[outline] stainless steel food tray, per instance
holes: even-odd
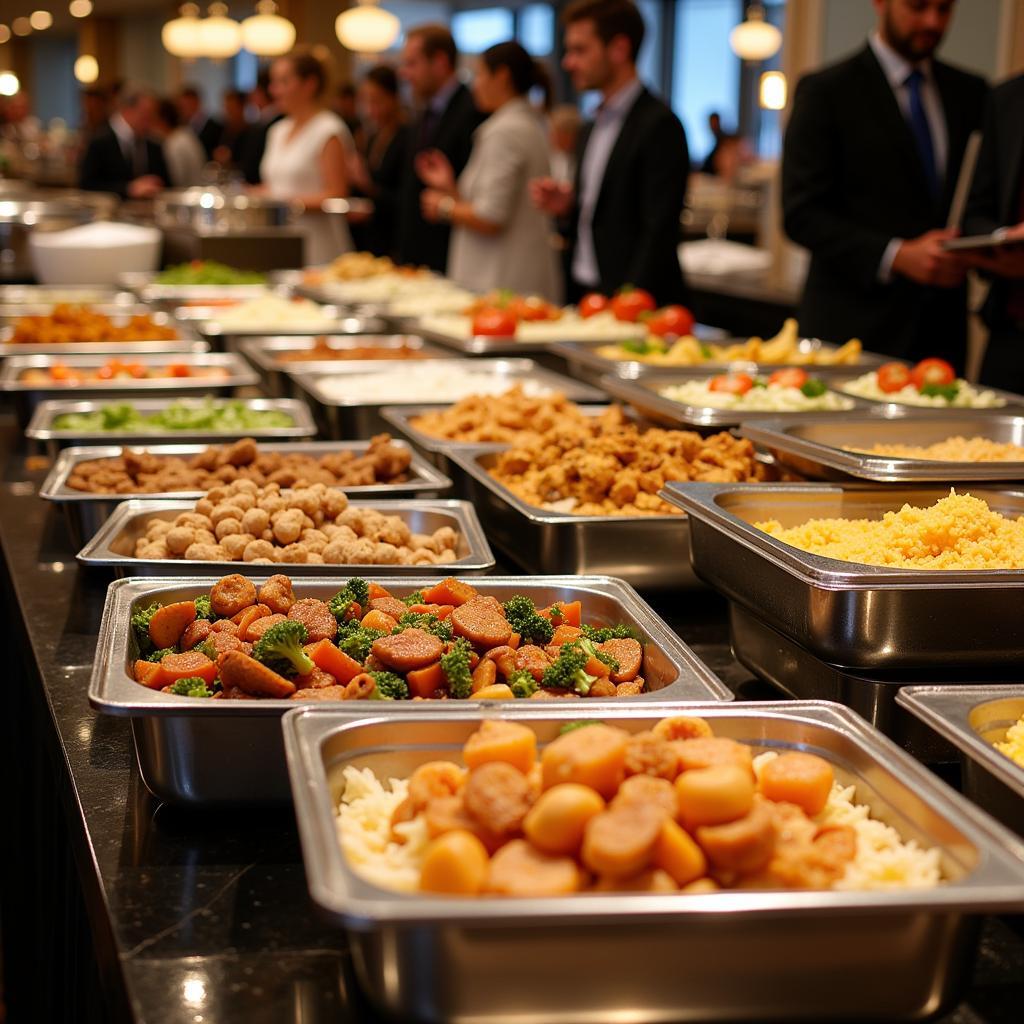
[[[167,492],[135,492],[99,494],[81,491],[68,486],[68,479],[80,464],[93,460],[120,456],[126,445],[72,446],[62,450],[39,492],[41,498],[59,504],[67,515],[74,542],[81,545],[98,531],[120,502],[132,498],[151,500],[199,500],[206,492],[202,490]],[[451,481],[400,438],[394,444],[410,451],[412,459],[405,482],[344,487],[345,493],[352,497],[437,497],[451,487]],[[351,451],[361,455],[367,448],[367,442],[334,442],[260,443],[260,453],[286,452],[312,455],[318,457],[341,451]],[[143,450],[153,455],[188,457],[206,451],[206,445],[141,445]]]
[[[828,703],[689,705],[685,713],[706,716],[717,733],[765,750],[809,749],[831,760],[841,781],[857,784],[857,799],[906,837],[939,849],[946,882],[934,888],[881,891],[722,891],[703,895],[579,893],[571,898],[522,899],[481,897],[458,898],[390,892],[367,883],[350,868],[339,846],[335,812],[346,766],[369,767],[381,777],[404,777],[428,759],[459,758],[462,744],[484,716],[456,718],[441,707],[399,719],[358,719],[344,709],[298,710],[284,717],[284,735],[306,870],[313,902],[347,930],[358,979],[377,1007],[395,1019],[474,1024],[511,1021],[556,1024],[599,1024],[618,1019],[644,1024],[735,1020],[816,1021],[842,1019],[917,1020],[950,1005],[972,961],[980,915],[1024,906],[1024,846],[1015,838],[847,709]],[[647,730],[666,712],[647,706],[596,708],[574,702],[531,710],[505,706],[486,716],[516,720],[532,727],[543,745],[571,720],[596,717],[632,732]],[[614,962],[622,949],[630,950],[628,969],[596,969]]]
[[[954,417],[937,415],[883,418],[876,415],[846,416],[837,420],[834,415],[807,414],[788,420],[773,418],[745,422],[738,432],[768,450],[778,462],[807,477],[841,481],[853,478],[888,483],[931,483],[962,481],[1024,481],[1024,462],[955,462],[869,454],[865,450],[878,443],[922,446],[936,443],[953,436],[969,437],[980,436],[997,442],[1024,445],[1024,415],[977,412],[972,416],[958,415]]]
[[[328,437],[337,438],[366,436],[389,428],[381,413],[383,407],[401,404],[394,399],[368,401],[356,394],[341,399],[325,394],[319,385],[322,378],[380,371],[396,372],[394,361],[377,361],[355,362],[332,368],[329,374],[304,373],[294,368],[285,371],[312,406],[320,428]],[[508,387],[528,381],[568,395],[578,401],[601,401],[605,398],[600,392],[541,367],[532,359],[478,359],[470,363],[457,359],[431,361],[431,366],[448,365],[459,371],[469,368],[474,373],[488,372],[507,381]],[[413,374],[405,388],[411,406],[427,397],[417,385]]]
[[[100,286],[78,285],[0,285],[0,307],[44,306],[50,308],[59,303],[96,305],[123,304],[133,305],[138,302],[138,297],[128,291]]]
[[[119,276],[119,286],[135,293],[143,302],[172,304],[176,302],[200,300],[206,298],[237,298],[243,300],[259,297],[275,288],[270,278],[264,283],[225,285],[204,285],[162,284],[157,282],[158,272],[129,272]]]
[[[279,361],[278,354],[315,349],[318,340],[326,341],[327,346],[339,352],[369,346],[384,348],[399,348],[403,346],[419,351],[432,358],[446,357],[450,354],[444,349],[426,343],[417,335],[371,334],[360,335],[296,336],[265,335],[246,338],[240,342],[239,351],[256,368],[265,391],[269,394],[283,396],[289,393],[290,385],[286,370],[293,368],[300,372],[329,373],[339,366],[345,365],[345,357],[334,360],[305,361],[301,362]],[[396,361],[396,365],[402,365],[401,361]]]
[[[542,340],[520,339],[514,336],[486,336],[476,335],[466,336],[450,334],[422,327],[422,321],[412,320],[415,330],[428,340],[467,355],[510,356],[525,352],[531,355],[538,353],[553,352],[561,361],[564,357],[555,351],[560,343],[551,339]],[[646,330],[641,325],[635,334],[639,338],[645,336]]]
[[[494,567],[495,561],[474,509],[467,502],[449,499],[420,499],[351,501],[350,507],[372,509],[402,518],[415,533],[431,533],[440,527],[451,527],[459,536],[455,561],[442,565],[388,565],[370,564],[332,565],[305,563],[278,563],[278,569],[298,578],[323,575],[327,572],[388,577],[442,572],[446,574],[465,575],[482,573]],[[97,533],[78,553],[77,559],[86,566],[113,570],[116,576],[176,576],[189,571],[199,574],[237,572],[247,575],[266,575],[266,565],[241,562],[209,562],[179,559],[141,559],[133,556],[136,539],[144,535],[146,523],[156,518],[172,521],[178,514],[194,511],[194,501],[131,499],[121,503]]]
[[[690,405],[664,397],[658,393],[660,389],[694,380],[705,380],[714,375],[709,369],[704,371],[662,372],[631,380],[608,374],[601,377],[600,386],[611,395],[629,403],[642,414],[655,422],[671,426],[683,425],[693,428],[718,430],[739,425],[746,421],[765,417],[765,411],[758,412]],[[832,417],[845,417],[856,411],[863,411],[867,403],[852,396],[842,395],[852,403],[850,409],[832,412]],[[782,419],[800,414],[795,413],[774,413]]]
[[[1017,682],[1009,684],[981,684],[954,686],[916,686],[904,688],[896,699],[901,706],[959,751],[963,770],[962,784],[965,795],[1019,834],[1024,835],[1024,768],[994,748],[993,743],[1004,741],[1006,731],[1024,715],[1024,684]]]
[[[899,402],[849,395],[840,389],[864,373],[854,376],[837,376],[829,379],[833,388],[846,396],[855,398],[869,408],[882,409],[889,414],[899,414],[918,413],[930,416],[941,415],[960,417],[969,417],[973,415],[1004,412],[1021,413],[1024,405],[1024,396],[997,388],[977,385],[980,390],[990,391],[1004,400],[1006,405],[990,409],[982,409],[959,407],[950,407],[942,408],[917,406]]]
[[[197,701],[150,690],[135,682],[130,672],[137,654],[128,624],[134,608],[189,599],[207,592],[231,565],[219,564],[213,574],[165,579],[124,579],[113,582],[108,590],[89,693],[90,704],[104,713],[131,717],[140,771],[146,785],[164,801],[194,805],[287,802],[290,798],[279,717],[297,704],[289,700]],[[627,622],[645,639],[643,672],[652,692],[635,698],[591,699],[591,704],[607,709],[610,705],[692,701],[729,701],[733,695],[631,588],[620,580],[598,577],[539,577],[485,576],[472,581],[479,592],[504,600],[517,592],[529,596],[540,606],[581,599],[587,621],[602,623]],[[297,596],[330,599],[354,572],[349,566],[321,567],[321,576],[296,581]],[[407,593],[429,584],[422,576],[377,578],[396,593]],[[423,702],[389,702],[385,715],[402,716],[424,708]],[[460,701],[457,708],[479,715],[485,702]],[[380,717],[382,705],[377,701],[359,708],[364,716]],[[435,566],[434,581],[442,578],[447,569]],[[284,566],[266,566],[265,570],[288,569]],[[578,713],[582,702],[571,701]]]
[[[171,363],[204,368],[221,367],[228,371],[228,376],[221,378],[168,377],[155,379],[120,379],[76,385],[61,385],[55,382],[35,385],[19,380],[22,373],[33,368],[47,368],[58,362],[71,367],[89,368],[101,366],[111,358],[103,355],[74,355],[58,358],[51,356],[13,356],[5,360],[0,368],[0,392],[12,395],[22,424],[27,424],[32,413],[42,400],[68,396],[83,398],[128,399],[163,393],[175,397],[210,395],[228,396],[240,388],[256,385],[259,377],[241,357],[231,353],[207,353],[198,354],[182,353],[149,353],[132,356],[132,361],[142,364],[163,367]]]
[[[499,455],[494,448],[452,450],[449,457],[462,472],[466,495],[476,509],[489,537],[503,552],[527,572],[569,574],[597,573],[618,576],[641,590],[700,587],[700,583],[690,567],[688,517],[670,514],[654,516],[585,516],[549,510],[526,504],[487,472]]]
[[[223,323],[215,318],[200,320],[196,323],[196,328],[203,337],[210,339],[225,337],[240,338],[265,336],[269,333],[279,336],[314,336],[318,335],[374,333],[383,331],[384,323],[349,315],[338,306],[320,306],[320,310],[325,314],[322,321],[298,322],[292,325],[280,324],[241,324]]]
[[[949,493],[947,488],[840,487],[824,485],[669,483],[661,495],[689,512],[693,567],[699,577],[828,664],[887,673],[932,669],[940,660],[948,668],[994,670],[1019,663],[1024,641],[1024,620],[1019,607],[1024,590],[1024,570],[929,571],[893,569],[826,558],[792,547],[755,528],[753,523],[775,519],[790,527],[814,518],[875,518],[906,503],[926,507]],[[977,487],[971,489],[1004,515],[1024,516],[1024,492]]]
[[[39,403],[24,434],[31,441],[44,444],[50,457],[56,459],[61,448],[81,444],[145,445],[170,440],[180,443],[225,443],[245,437],[252,437],[258,440],[300,440],[315,437],[316,430],[307,405],[294,399],[241,399],[247,408],[256,411],[280,411],[292,417],[293,426],[230,431],[197,430],[137,432],[106,431],[87,433],[54,430],[53,423],[62,414],[95,412],[110,401],[65,399],[48,400]],[[131,404],[143,414],[151,414],[165,410],[176,401],[173,397],[133,399]],[[182,404],[201,405],[202,399],[187,398],[179,400]]]

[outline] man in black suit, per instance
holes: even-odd
[[[455,72],[457,52],[451,33],[442,25],[423,25],[408,30],[398,73],[410,86],[421,111],[410,127],[398,200],[398,257],[400,262],[426,266],[443,273],[446,269],[450,227],[444,223],[429,223],[422,216],[420,196],[424,186],[416,170],[416,157],[423,152],[437,150],[445,156],[458,177],[468,161],[472,145],[472,136],[482,119],[467,88],[459,82]]]
[[[274,103],[269,90],[269,69],[265,68],[258,73],[256,84],[249,95],[249,102],[257,109],[257,120],[249,125],[242,140],[239,165],[247,184],[260,184],[260,166],[265,149],[267,132],[270,126],[280,120],[283,116]]]
[[[160,144],[149,137],[156,111],[156,96],[145,90],[129,88],[121,92],[118,108],[106,125],[90,139],[79,169],[79,187],[85,190],[115,193],[123,198],[150,198],[167,186],[170,177]]]
[[[987,89],[983,79],[932,59],[951,20],[955,0],[874,0],[879,26],[865,47],[854,56],[802,79],[796,89],[783,154],[783,204],[785,228],[791,239],[810,250],[812,258],[799,315],[802,334],[839,342],[858,336],[869,349],[912,360],[939,355],[963,370],[966,350],[965,260],[945,252],[941,244],[957,232],[945,228],[968,137],[980,126]]]
[[[1020,240],[1013,248],[988,251],[971,259],[972,264],[992,278],[992,286],[983,313],[990,335],[981,372],[981,382],[1020,392],[1024,387],[1024,79],[1024,74],[1002,84],[992,92],[986,115],[982,145],[964,220],[964,233],[968,235],[996,234]]]
[[[224,124],[206,113],[202,106],[202,101],[198,90],[193,86],[185,86],[178,94],[177,103],[182,122],[192,128],[203,147],[208,159],[213,159],[214,152],[221,143],[224,132]]]
[[[690,169],[686,136],[680,121],[664,103],[647,91],[637,77],[636,60],[644,35],[643,18],[631,0],[577,0],[563,12],[565,54],[563,64],[577,90],[600,90],[603,98],[594,123],[582,133],[575,188],[546,177],[530,184],[537,207],[568,223],[569,257],[569,298],[578,299],[584,292],[597,290],[609,295],[626,284],[649,290],[660,305],[685,301],[686,293],[678,255],[680,221]]]

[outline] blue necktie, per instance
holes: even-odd
[[[906,79],[909,96],[909,124],[919,153],[929,190],[933,198],[938,198],[940,187],[933,140],[929,123],[922,100],[922,86],[924,82],[924,75],[919,69],[913,69]]]

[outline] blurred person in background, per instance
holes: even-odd
[[[969,134],[981,126],[987,88],[983,79],[934,59],[951,21],[956,0],[873,0],[878,26],[864,47],[852,57],[802,78],[796,89],[784,143],[782,182],[784,225],[789,238],[811,251],[811,263],[799,311],[801,333],[839,343],[856,336],[869,349],[913,362],[935,355],[964,371],[967,330],[965,260],[942,247],[957,231],[946,226]]]
[[[246,140],[247,131],[250,127],[246,117],[246,94],[240,90],[230,89],[223,94],[223,126],[220,138],[214,153],[214,158],[222,167],[239,168]]]
[[[645,88],[637,75],[636,60],[646,32],[642,16],[631,0],[574,0],[561,15],[565,27],[563,68],[569,73],[576,91],[599,90],[603,96],[593,125],[584,131],[574,186],[548,176],[532,182],[533,199],[540,209],[568,223],[570,276],[566,289],[572,302],[591,290],[611,294],[628,284],[649,291],[660,305],[685,302],[686,292],[677,252],[680,236],[680,220],[691,166],[683,126],[669,108]]]
[[[273,61],[271,68],[270,91],[275,103],[285,116],[269,128],[260,170],[262,184],[252,189],[269,197],[301,203],[305,211],[296,222],[305,235],[305,263],[317,265],[328,263],[341,253],[352,249],[352,240],[344,217],[324,214],[320,208],[324,199],[348,196],[349,187],[347,167],[353,148],[351,136],[343,121],[325,106],[323,98],[327,82],[323,64],[311,53],[296,51]]]
[[[712,147],[705,158],[701,167],[701,172],[710,175],[716,175],[716,159],[721,145],[727,134],[723,127],[721,115],[716,110],[708,114],[707,123],[708,129],[711,134],[713,141]]]
[[[83,137],[86,141],[106,125],[110,114],[110,105],[108,93],[102,87],[91,87],[81,91],[81,108],[82,114],[81,131]]]
[[[212,159],[214,151],[220,142],[223,131],[223,125],[203,109],[200,93],[196,87],[188,85],[179,90],[177,102],[181,121],[193,130],[203,147],[208,159]]]
[[[577,164],[577,153],[582,125],[582,119],[577,107],[569,104],[556,106],[549,114],[549,132],[551,175],[554,180],[571,184],[575,179]]]
[[[264,67],[258,74],[256,83],[248,97],[249,102],[256,112],[256,119],[249,126],[244,136],[239,163],[245,181],[250,184],[260,184],[260,166],[265,148],[267,132],[270,126],[278,121],[284,116],[278,108],[270,94],[270,70]]]
[[[42,138],[44,133],[41,121],[33,114],[30,96],[26,90],[22,89],[7,99],[5,110],[5,120],[1,130],[3,137],[17,144],[38,143]]]
[[[397,73],[390,66],[382,64],[369,69],[359,86],[359,96],[367,132],[364,152],[353,157],[351,179],[354,191],[373,200],[374,210],[370,218],[363,223],[351,225],[357,248],[379,255],[395,256],[397,247],[396,213],[409,135],[409,130],[401,103]]]
[[[208,160],[199,141],[190,127],[182,124],[175,103],[168,99],[159,100],[154,121],[154,132],[161,142],[169,174],[169,184],[177,188],[182,188],[202,184],[203,170]]]
[[[345,123],[349,130],[358,149],[362,152],[365,142],[363,125],[359,114],[357,90],[353,82],[344,82],[338,86],[335,92],[331,106],[334,111]]]
[[[457,179],[450,162],[438,149],[422,151],[416,158],[416,169],[426,188],[420,197],[424,218],[431,223],[441,222],[452,226],[447,268],[448,277],[467,289],[484,292],[499,288],[560,302],[562,290],[557,256],[550,243],[551,225],[548,218],[533,206],[529,192],[529,181],[551,173],[543,122],[527,98],[535,87],[550,91],[546,74],[522,46],[513,41],[492,46],[480,56],[471,88],[477,109],[488,115],[476,131],[469,160]]]
[[[442,221],[429,222],[424,218],[420,197],[423,187],[416,165],[418,154],[435,149],[444,156],[456,177],[465,169],[473,143],[473,133],[482,119],[469,91],[456,77],[457,52],[451,32],[444,25],[430,24],[413,27],[407,32],[398,74],[409,85],[419,110],[411,127],[399,198],[398,217],[398,254],[400,262],[426,266],[443,273],[447,267],[450,226]]]
[[[1024,387],[1024,74],[997,86],[992,92],[985,119],[983,140],[963,223],[965,235],[994,235],[1018,240],[1018,244],[1004,249],[993,249],[969,257],[970,263],[993,281],[982,315],[991,332],[981,371],[981,383],[1020,392]]]
[[[105,127],[95,134],[88,144],[79,169],[79,187],[85,190],[111,192],[125,198],[151,198],[169,184],[170,176],[160,144],[151,137],[157,109],[157,99],[151,91],[126,85],[120,93],[118,106]]]

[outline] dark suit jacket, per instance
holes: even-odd
[[[785,230],[793,240],[811,250],[811,263],[799,314],[801,333],[837,342],[858,336],[869,349],[907,358],[941,355],[963,368],[966,342],[966,294],[964,290],[927,288],[895,275],[888,285],[878,281],[879,265],[891,238],[912,239],[932,229],[944,228],[969,134],[980,126],[987,88],[982,78],[934,61],[934,75],[945,113],[949,142],[946,176],[941,196],[933,201],[926,186],[925,175],[912,135],[897,100],[870,46],[851,57],[801,80],[796,90],[783,155],[783,203]]]
[[[424,138],[422,131],[422,117],[411,125],[398,198],[398,253],[400,262],[426,266],[443,273],[446,269],[450,229],[447,224],[429,224],[421,215],[420,196],[424,188],[413,166],[416,155],[423,150],[437,148],[448,158],[457,177],[464,168],[471,152],[474,132],[484,117],[476,108],[469,90],[460,84],[433,130]]]
[[[137,175],[123,153],[118,138],[109,125],[96,133],[89,141],[79,169],[79,187],[85,190],[115,193],[123,198],[127,197],[127,186]],[[153,140],[146,140],[147,160],[146,173],[158,175],[166,184],[171,181],[161,146]]]
[[[411,130],[408,125],[401,125],[376,162],[368,167],[373,184],[373,195],[374,211],[372,219],[365,224],[351,225],[352,234],[357,248],[371,252],[379,256],[395,256],[397,248],[397,209],[407,158],[407,148],[410,142]],[[374,153],[375,136],[371,136],[366,144],[368,153]]]
[[[680,121],[662,101],[644,89],[626,117],[606,167],[593,216],[592,229],[600,277],[600,291],[608,295],[628,284],[651,291],[660,305],[686,301],[686,291],[677,252],[680,239],[680,219],[691,167],[685,133]],[[580,196],[580,174],[591,128],[582,133],[576,180],[576,195]]]
[[[214,151],[221,142],[224,135],[224,125],[213,117],[208,117],[202,126],[196,134],[206,153],[208,159],[212,157]]]
[[[986,112],[983,141],[963,223],[964,235],[988,235],[997,228],[1019,223],[1021,218],[1021,191],[1024,186],[1024,74],[1002,84],[992,91]],[[1000,327],[1006,320],[1006,303],[1009,286],[1005,279],[995,278],[984,312],[986,322],[993,327]]]
[[[257,184],[261,181],[260,166],[265,150],[267,133],[270,127],[285,115],[278,114],[269,120],[255,122],[249,125],[243,134],[239,142],[239,155],[237,159],[238,165],[246,181],[250,184]]]

